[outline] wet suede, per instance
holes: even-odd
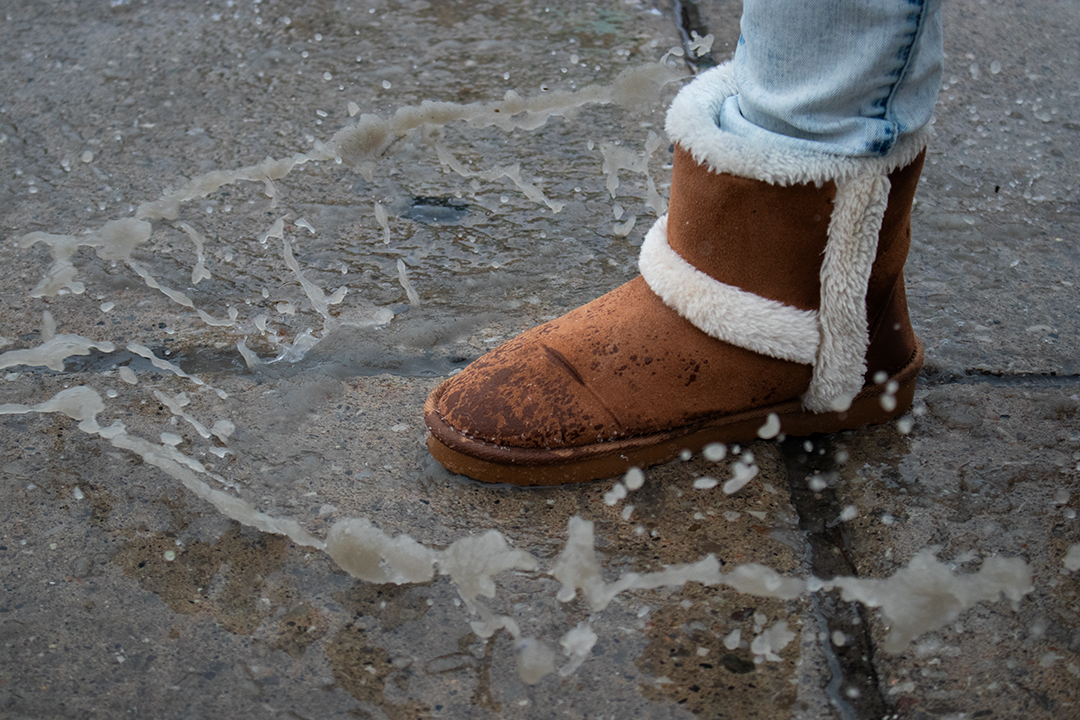
[[[676,143],[668,217],[668,240],[671,247],[692,265],[720,281],[764,297],[806,310],[817,310],[820,304],[820,283],[818,273],[827,241],[835,187],[830,183],[821,188],[808,184],[786,187],[727,174],[719,175],[694,161],[689,153]]]
[[[438,409],[448,423],[471,437],[506,446],[544,448],[584,445],[631,435],[645,434],[684,425],[712,414],[732,412],[797,396],[809,383],[811,367],[763,356],[713,339],[670,310],[640,277],[560,318],[532,329],[484,356],[449,381]]]
[[[799,397],[809,385],[812,367],[760,355],[709,337],[671,309],[639,277],[560,318],[527,331],[484,356],[443,384],[436,411],[462,435],[502,446],[525,448],[571,448],[686,426],[703,419],[764,406]],[[784,187],[709,171],[677,145],[668,223],[669,244],[686,260],[715,279],[802,309],[815,310],[820,306],[820,272],[835,189],[833,184]],[[895,173],[867,298],[871,333],[870,372],[902,366],[917,347],[907,316],[901,272],[910,239],[910,206],[921,165],[920,159]]]

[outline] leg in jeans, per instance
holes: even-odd
[[[741,21],[742,32],[734,59],[734,71],[739,93],[725,101],[719,122],[724,130],[755,141],[789,147],[811,148],[846,156],[881,156],[889,153],[901,137],[929,123],[940,82],[943,58],[940,0],[746,0]]]

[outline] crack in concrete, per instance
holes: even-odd
[[[1060,387],[1067,387],[1080,383],[1080,374],[1059,374],[1053,371],[1043,372],[1010,373],[1000,371],[966,370],[961,373],[932,369],[928,370],[924,369],[920,377],[925,386],[939,386],[955,384],[966,385],[980,383],[1013,387],[1039,387],[1043,388]]]
[[[804,438],[786,438],[779,446],[785,466],[791,500],[799,517],[799,528],[805,533],[809,563],[814,576],[826,580],[839,576],[857,576],[856,568],[847,553],[842,523],[835,520],[842,513],[834,491],[829,485],[828,478],[835,473],[833,439],[828,436],[817,436],[811,450],[807,451]],[[813,612],[822,628],[821,647],[833,675],[825,691],[843,720],[853,720],[863,717],[885,717],[889,705],[882,693],[874,662],[875,649],[870,632],[868,611],[857,603],[843,602],[835,592],[815,594]],[[827,486],[815,491],[806,480],[815,475],[821,476]]]
[[[685,52],[684,60],[691,71],[696,74],[717,65],[711,50],[699,56],[695,56],[690,45],[694,42],[693,33],[702,38],[709,34],[696,3],[692,0],[673,0],[672,8],[680,35],[682,46]]]

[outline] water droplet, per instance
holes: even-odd
[[[757,432],[758,436],[762,439],[770,439],[774,438],[779,434],[781,427],[780,421],[778,415],[770,412],[764,425],[759,428]]]
[[[713,462],[717,462],[724,459],[727,453],[727,446],[721,443],[711,443],[703,448],[703,454],[706,459]]]

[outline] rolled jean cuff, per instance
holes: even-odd
[[[923,128],[930,121],[939,88],[943,62],[940,0],[753,0],[745,0],[742,22],[743,33],[733,60],[738,94],[725,102],[719,119],[722,130],[759,142],[854,157],[886,156],[900,139]]]

